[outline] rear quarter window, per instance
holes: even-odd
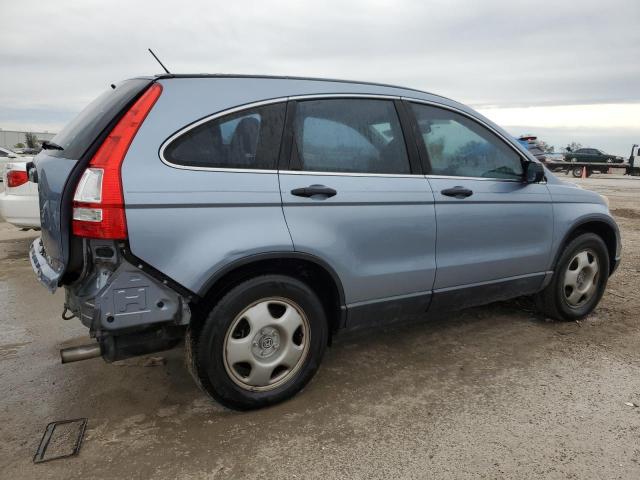
[[[186,131],[170,142],[162,153],[163,159],[171,164],[190,167],[205,168],[249,169],[276,169],[283,128],[286,106],[284,102],[244,110],[209,120]]]

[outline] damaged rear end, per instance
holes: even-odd
[[[30,249],[30,257],[33,268],[40,281],[52,292],[63,285],[66,293],[63,319],[78,317],[98,343],[62,350],[62,363],[100,356],[110,361],[172,348],[179,342],[189,321],[189,294],[184,292],[130,254],[121,173],[121,167],[133,139],[162,92],[162,86],[151,79],[143,78],[124,81],[97,99],[48,144],[48,148],[35,158],[30,177],[39,184],[40,209],[42,236],[33,243]]]

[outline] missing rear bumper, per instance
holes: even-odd
[[[91,252],[87,260],[91,262],[84,275],[73,284],[65,286],[66,296],[65,307],[81,320],[96,337],[104,333],[136,330],[159,324],[180,325],[189,324],[190,312],[187,301],[168,285],[154,278],[119,255],[116,247],[111,243],[95,241],[90,241],[89,248]]]
[[[188,300],[165,283],[124,259],[114,242],[90,240],[86,246],[87,250],[83,274],[73,284],[65,286],[65,308],[79,318],[84,325],[89,328],[91,336],[97,339],[98,344],[61,350],[61,356],[64,363],[102,356],[107,362],[173,348],[180,340],[191,318]]]

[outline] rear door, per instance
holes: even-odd
[[[438,232],[436,257],[438,266],[434,287],[434,308],[462,307],[533,292],[542,284],[549,261],[553,231],[553,212],[548,189],[544,183],[534,184],[523,183],[523,159],[517,151],[491,130],[468,116],[447,109],[425,104],[411,103],[410,108],[416,119],[421,151],[428,160],[428,180],[434,192]]]
[[[295,250],[317,256],[333,267],[342,281],[349,312],[349,324],[380,322],[427,311],[435,272],[435,218],[432,192],[419,169],[415,141],[406,144],[398,110],[402,105],[389,99],[371,98],[314,98],[291,102],[288,115],[289,149],[284,149],[289,166],[280,171],[280,185],[285,216],[292,238]]]
[[[82,169],[76,169],[76,165],[90,155],[102,136],[130,102],[142,92],[150,83],[150,79],[133,79],[114,85],[91,103],[57,135],[52,139],[53,143],[61,146],[62,150],[45,149],[35,157],[34,161],[37,171],[41,228],[41,238],[45,256],[53,271],[47,270],[51,277],[46,280],[54,285],[64,272],[69,258],[69,248],[71,204],[77,178]]]

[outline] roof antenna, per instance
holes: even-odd
[[[168,70],[156,55],[152,50],[151,48],[148,48],[148,50],[155,59],[165,71],[168,74],[170,74],[169,70]]]

